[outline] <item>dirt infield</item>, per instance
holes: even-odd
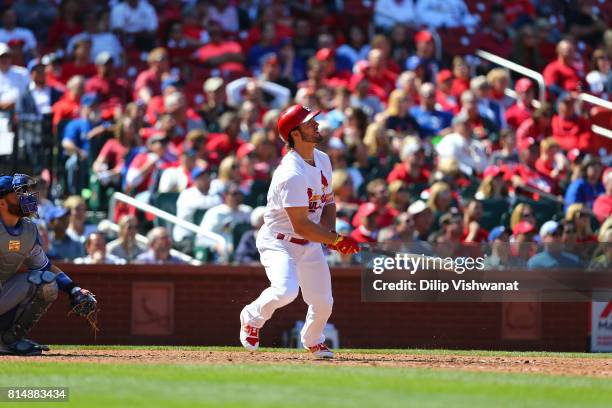
[[[52,350],[39,357],[27,357],[28,361],[53,362],[121,363],[166,364],[309,364],[343,366],[377,366],[446,369],[476,371],[499,372],[536,373],[555,375],[574,375],[598,377],[612,377],[612,359],[602,358],[580,358],[532,356],[473,356],[445,354],[379,354],[344,352],[339,351],[332,361],[316,361],[306,352],[285,352],[267,351],[255,353],[240,351],[209,351],[127,349],[68,349]],[[23,357],[3,356],[0,361],[23,361]]]

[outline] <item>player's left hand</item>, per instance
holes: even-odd
[[[71,293],[71,308],[74,313],[80,316],[86,317],[89,316],[96,311],[97,307],[97,302],[94,294],[86,289],[75,287]]]
[[[331,245],[339,252],[345,255],[350,254],[354,254],[360,252],[359,243],[353,238],[349,236],[341,236],[339,235],[335,242]]]

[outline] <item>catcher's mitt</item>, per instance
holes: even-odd
[[[99,330],[97,326],[97,313],[98,311],[97,302],[94,294],[88,290],[76,287],[71,291],[71,311],[69,312],[85,318],[91,326],[95,334]]]

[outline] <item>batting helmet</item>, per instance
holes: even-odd
[[[319,114],[321,111],[312,111],[305,107],[298,104],[290,107],[283,112],[281,114],[278,120],[278,128],[281,138],[285,143],[288,141],[288,137],[291,131],[301,124],[307,122]]]

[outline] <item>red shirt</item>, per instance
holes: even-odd
[[[151,69],[147,69],[139,74],[136,79],[134,86],[133,96],[134,100],[139,100],[138,94],[140,90],[146,87],[150,89],[151,95],[154,96],[161,95],[161,80],[159,76]]]
[[[469,82],[470,82],[469,78],[467,79],[461,78],[456,76],[453,80],[452,85],[451,92],[459,102],[461,94],[466,90],[470,89]]]
[[[398,211],[389,205],[386,206],[378,210],[378,216],[376,220],[376,223],[379,229],[389,226],[393,224],[395,218],[399,215]],[[358,228],[361,224],[360,219],[361,212],[358,210],[354,216],[351,222],[354,228]],[[367,202],[360,205],[360,210],[362,206],[369,204]]]
[[[440,106],[442,110],[456,114],[458,113],[460,109],[459,100],[452,94],[446,94],[439,90],[436,90],[436,101]]]
[[[511,55],[512,49],[512,41],[507,33],[502,33],[491,31],[481,35],[477,42],[478,46],[484,50],[490,52],[499,56],[503,58],[509,59]]]
[[[593,213],[600,223],[603,223],[608,217],[612,215],[612,195],[604,194],[596,198],[593,204]]]
[[[63,120],[68,120],[75,119],[79,116],[80,102],[78,102],[73,98],[71,94],[67,93],[52,106],[53,118],[53,125],[56,126]]]
[[[74,62],[67,62],[62,65],[62,71],[61,78],[63,82],[67,82],[71,78],[76,75],[80,75],[88,78],[96,75],[97,71],[96,66],[91,63],[87,63],[82,65],[78,65]]]
[[[113,106],[120,105],[124,105],[128,103],[130,98],[129,86],[127,80],[120,78],[103,78],[99,75],[95,75],[86,82],[85,87],[86,92],[95,92],[101,102]]]
[[[368,69],[366,75],[369,80],[371,85],[377,86],[383,89],[387,94],[385,97],[385,101],[390,92],[396,88],[397,75],[391,71],[386,69],[381,72],[377,74],[372,73],[372,71]]]
[[[476,235],[476,236],[472,242],[487,242],[489,233],[486,229],[480,227]],[[466,239],[469,234],[469,231],[467,227],[464,227],[462,238],[463,243]]]
[[[64,48],[70,38],[82,31],[82,27],[77,21],[75,25],[69,25],[61,18],[57,18],[54,22],[49,28],[47,34],[47,46],[50,49]]]
[[[362,228],[356,228],[351,232],[350,236],[360,243],[373,243],[378,241],[370,235],[363,234],[365,233],[360,229]]]
[[[239,54],[243,53],[242,47],[236,42],[230,41],[226,41],[218,44],[210,43],[203,46],[197,51],[198,59],[205,64],[209,59],[221,56],[227,54]],[[244,65],[237,62],[225,62],[218,67],[223,71],[244,71]]]
[[[558,115],[555,115],[552,120],[552,135],[559,144],[564,150],[568,151],[574,148],[578,148],[584,150],[593,151],[594,146],[591,145],[591,136],[592,138],[589,122],[584,118],[576,116],[569,119],[565,119]]]
[[[547,86],[556,85],[567,91],[572,91],[577,90],[581,82],[580,76],[574,67],[566,65],[558,60],[555,60],[548,64],[545,68],[543,72],[544,79]]]
[[[245,143],[243,140],[237,137],[235,140],[231,140],[227,134],[223,133],[224,134],[209,134],[210,139],[207,143],[206,148],[210,153],[210,158],[213,163],[216,164],[220,163],[221,160],[226,157],[237,151],[239,147]]]
[[[126,147],[121,144],[117,139],[112,138],[107,141],[103,146],[96,160],[101,160],[107,164],[109,170],[117,169],[121,169],[124,165],[125,157],[128,151]]]
[[[425,168],[420,168],[420,174],[416,178],[411,175],[409,170],[404,163],[397,163],[387,177],[387,182],[390,183],[397,180],[400,180],[408,184],[421,183],[427,183],[431,175],[430,171]]]
[[[532,138],[538,143],[551,133],[549,133],[544,130],[543,131],[531,117],[518,126],[516,133],[517,146],[520,150],[528,147],[528,139]]]
[[[506,110],[505,115],[506,121],[510,127],[514,129],[518,129],[521,124],[531,118],[531,116],[533,109],[531,109],[522,103],[516,103]]]
[[[547,193],[554,193],[554,184],[551,179],[541,174],[537,171],[522,163],[512,165],[504,166],[504,180],[510,181],[514,175],[518,175],[529,187],[537,189]]]

